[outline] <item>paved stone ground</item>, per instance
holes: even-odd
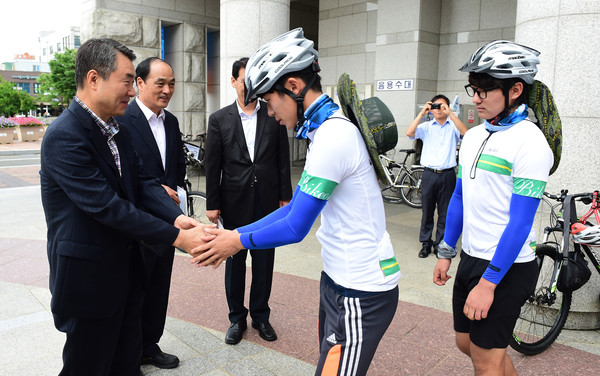
[[[253,329],[249,328],[240,344],[233,346],[223,344],[224,333],[228,326],[226,301],[224,297],[223,278],[224,269],[198,269],[190,265],[188,256],[178,252],[174,265],[168,322],[160,345],[165,351],[177,354],[183,361],[178,369],[166,371],[150,366],[142,367],[147,375],[313,375],[318,355],[317,330],[318,298],[318,279],[322,265],[319,253],[320,248],[314,236],[315,226],[303,243],[279,248],[276,252],[276,265],[271,302],[273,324],[280,338],[274,342],[264,342]],[[0,168],[0,259],[0,375],[56,375],[60,369],[64,335],[54,329],[49,309],[48,270],[45,248],[45,223],[40,201],[38,166],[14,168]],[[421,259],[417,258],[419,211],[400,205],[385,204],[388,229],[393,241],[402,272],[399,303],[395,318],[383,339],[369,371],[369,375],[469,375],[473,372],[469,360],[455,348],[450,309],[451,287],[436,287],[431,281],[431,272],[435,263],[433,258]],[[600,331],[563,331],[557,343],[540,355],[527,357],[508,349],[520,375],[591,375],[600,373]],[[0,145],[0,154],[28,152],[23,150],[39,148],[39,143],[27,143],[22,150],[15,146]],[[299,169],[294,169],[295,180],[299,175]]]

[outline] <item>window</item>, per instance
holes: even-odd
[[[33,65],[33,71],[40,71],[40,66],[38,65]]]
[[[74,46],[75,48],[79,48],[81,44],[80,40],[80,36],[76,36],[78,35],[74,36]]]
[[[31,87],[30,89],[30,83],[26,83],[21,82],[17,83],[16,82],[16,87],[23,91],[28,92],[26,93],[30,94]]]
[[[54,50],[53,52],[53,46],[49,46],[49,54],[53,54]]]
[[[38,83],[34,83],[33,86],[33,90],[34,94],[39,94],[40,92],[40,85],[42,84]]]
[[[59,43],[57,43],[56,50],[58,52],[62,51],[61,50],[61,44]]]
[[[45,56],[46,56],[46,48],[43,48],[43,50],[42,55]]]

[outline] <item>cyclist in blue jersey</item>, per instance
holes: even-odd
[[[212,265],[217,266],[228,257],[243,249],[257,249],[270,248],[301,241],[308,233],[317,217],[321,214],[321,225],[316,235],[321,244],[324,269],[321,277],[319,317],[320,358],[317,368],[317,375],[365,375],[381,338],[392,320],[398,303],[398,282],[400,272],[386,226],[384,209],[375,171],[370,161],[366,146],[358,128],[347,119],[330,97],[322,93],[316,52],[311,41],[304,38],[302,29],[298,28],[279,36],[256,51],[247,63],[245,80],[247,102],[259,97],[267,102],[269,113],[289,129],[296,129],[298,138],[310,140],[304,171],[290,203],[260,220],[232,231],[218,230],[213,232],[217,237],[199,250],[202,254],[191,260],[205,266]]]
[[[527,87],[533,83],[537,68],[539,52],[528,47],[506,41],[493,41],[478,49],[460,70],[469,73],[469,83],[465,88],[485,123],[466,131],[459,153],[459,170],[457,183],[448,208],[445,236],[438,249],[438,261],[433,274],[434,283],[444,285],[450,277],[447,273],[452,259],[456,254],[455,246],[462,231],[462,250],[453,290],[453,313],[457,347],[471,358],[476,375],[516,375],[513,364],[507,353],[507,347],[521,307],[533,291],[537,278],[537,269],[534,252],[536,235],[531,227],[553,163],[553,155],[541,130],[527,118]]]

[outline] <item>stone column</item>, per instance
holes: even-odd
[[[230,83],[232,63],[242,57],[248,57],[262,45],[277,36],[289,30],[290,6],[290,0],[221,0],[220,17],[220,63],[221,81],[220,96],[221,108],[232,103],[236,96],[235,92]]]
[[[536,78],[546,84],[552,91],[562,121],[563,147],[561,162],[557,170],[550,178],[546,190],[556,194],[562,189],[569,189],[571,193],[590,192],[599,188],[600,150],[596,145],[598,130],[600,126],[600,113],[595,108],[597,94],[600,90],[600,82],[596,79],[598,72],[596,63],[600,58],[600,42],[589,33],[600,28],[600,10],[596,1],[591,0],[572,2],[563,2],[556,0],[541,2],[534,0],[518,0],[515,41],[539,50],[541,63]],[[600,280],[598,274],[592,271],[592,277],[586,285],[574,293],[566,328],[579,329],[600,329],[600,305],[598,299]],[[579,214],[584,214],[587,209],[581,206],[577,208]],[[542,223],[548,224],[547,216],[543,216]]]

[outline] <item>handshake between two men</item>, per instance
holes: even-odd
[[[239,232],[232,230],[217,229],[215,224],[203,224],[192,218],[182,214],[174,221],[174,226],[181,230],[173,245],[184,250],[192,256],[191,263],[200,266],[213,266],[215,269],[225,260],[239,251],[244,248],[241,242]]]

